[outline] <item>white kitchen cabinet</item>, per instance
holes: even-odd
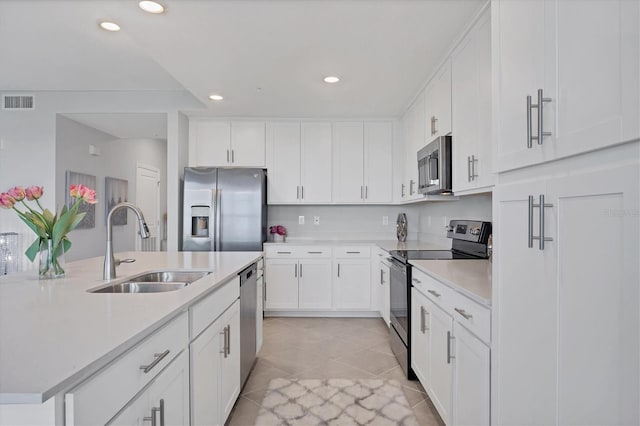
[[[491,7],[492,15],[493,86],[496,170],[503,171],[561,158],[638,138],[640,134],[640,123],[638,88],[640,84],[638,2],[625,0],[562,1],[494,0]],[[539,93],[544,100],[542,109],[534,106],[539,104]],[[532,108],[526,108],[527,96],[531,96]],[[540,132],[545,132],[540,141]]]
[[[267,125],[267,166],[269,175],[268,184],[268,203],[273,204],[330,203],[332,199],[331,171],[332,155],[332,125],[328,122],[272,122]]]
[[[288,245],[284,247],[276,246],[267,246],[266,251],[266,261],[265,310],[331,310],[333,297],[331,263],[331,248],[320,246],[294,246]]]
[[[246,167],[265,167],[265,123],[256,121],[242,121],[236,122],[196,119],[191,119],[189,123],[189,165],[194,166],[225,167],[231,166]]]
[[[452,74],[452,133],[454,140],[452,147],[452,172],[454,193],[490,187],[494,182],[492,166],[491,107],[491,38],[490,15],[487,9],[452,54],[451,60]]]
[[[425,132],[425,97],[424,92],[421,92],[405,115],[405,140],[406,154],[404,187],[402,192],[405,201],[409,201],[424,198],[418,191],[418,173],[417,152],[427,144]]]
[[[331,262],[327,259],[300,259],[299,264],[299,309],[317,309],[330,310],[332,307],[332,301]]]
[[[385,322],[388,327],[390,323],[390,270],[389,265],[381,261],[379,266],[380,276],[380,282],[378,291],[379,303],[379,308],[381,316]]]
[[[161,373],[152,381],[146,390],[136,398],[121,412],[108,423],[115,425],[124,425],[161,424],[179,426],[189,424],[189,359],[187,351],[184,351]]]
[[[392,170],[393,161],[392,156],[393,130],[391,122],[334,122],[333,165],[334,176],[333,183],[334,202],[343,203],[386,203],[392,201],[392,183],[393,179]]]
[[[425,300],[426,308],[429,313],[429,335],[430,335],[428,363],[428,380],[426,384],[429,390],[429,395],[433,403],[445,424],[451,424],[452,392],[452,376],[453,378],[451,343],[452,345],[453,321],[451,316],[429,300]]]
[[[221,373],[219,377],[220,385],[220,399],[221,425],[226,422],[240,393],[240,318],[240,302],[238,299],[223,315],[218,321],[222,327],[219,331],[219,336],[224,349],[223,334],[224,325],[227,327],[227,354],[219,353],[220,365],[220,369]]]
[[[411,366],[419,380],[425,387],[430,381],[429,373],[430,341],[430,314],[428,310],[428,299],[420,292],[412,287],[411,294]]]
[[[299,300],[298,277],[298,259],[268,259],[266,259],[265,283],[265,309],[297,309]]]
[[[425,91],[425,130],[426,140],[424,145],[436,138],[451,133],[452,127],[452,101],[451,92],[452,88],[451,63],[448,59],[429,83]]]
[[[483,342],[458,323],[454,321],[453,366],[454,375],[453,380],[453,399],[452,424],[473,426],[490,425],[490,348]]]
[[[494,315],[492,423],[501,424],[638,424],[640,420],[637,402],[640,398],[638,381],[639,333],[638,267],[640,226],[637,213],[640,209],[638,150],[637,146],[620,146],[608,153],[566,160],[537,181],[506,185],[494,194]],[[540,223],[540,207],[533,208],[533,235],[552,239],[540,247],[540,240],[534,240],[528,248],[528,195],[538,204],[544,195],[544,227]],[[593,165],[604,161],[608,166],[593,171]],[[572,169],[570,176],[563,170]]]
[[[337,310],[369,310],[371,305],[371,268],[369,259],[339,258],[334,260],[334,285],[336,297],[335,306]]]

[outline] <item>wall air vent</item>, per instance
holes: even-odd
[[[33,95],[2,95],[2,108],[6,110],[32,110],[35,108]]]

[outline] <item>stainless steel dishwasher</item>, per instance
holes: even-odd
[[[240,354],[241,362],[240,366],[241,382],[241,387],[244,385],[252,368],[256,354],[256,320],[257,298],[257,265],[254,263],[239,274],[240,278]]]

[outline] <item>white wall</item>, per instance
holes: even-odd
[[[67,170],[88,174],[96,176],[96,184],[97,198],[95,228],[73,230],[69,236],[73,246],[66,256],[66,260],[75,260],[104,255],[106,232],[105,176],[128,180],[128,200],[136,204],[136,170],[138,162],[160,169],[161,177],[161,217],[166,211],[166,170],[167,164],[166,141],[151,139],[116,139],[112,136],[62,116],[58,116],[56,130],[56,205],[60,208],[64,203],[67,190],[65,176]],[[113,231],[114,251],[134,250],[137,236],[134,216],[130,211],[126,226],[114,226]],[[89,155],[89,144],[96,146],[100,152],[99,156]]]
[[[426,241],[448,246],[452,243],[446,237],[444,226],[452,219],[471,219],[491,221],[492,199],[490,194],[482,194],[462,197],[458,200],[391,206],[348,205],[314,206],[304,205],[268,206],[268,226],[281,225],[286,227],[289,241],[300,239],[317,239],[388,240],[396,238],[395,223],[398,213],[405,212],[408,220],[408,239]],[[298,225],[298,216],[305,216],[305,225]],[[320,225],[313,224],[314,216],[320,216]],[[382,225],[383,216],[388,216],[388,225]]]

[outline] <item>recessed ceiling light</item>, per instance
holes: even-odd
[[[157,14],[163,13],[165,11],[165,7],[162,5],[154,1],[140,1],[139,3],[139,7],[143,10],[150,13]]]
[[[103,29],[108,31],[115,32],[120,31],[120,29],[121,29],[119,25],[113,22],[105,21],[99,22],[99,26]]]
[[[224,99],[224,97],[218,94],[211,94],[210,96],[209,94],[209,99],[212,100],[216,101],[220,101]]]
[[[336,83],[340,81],[340,78],[336,76],[326,76],[328,77],[324,77],[324,82],[329,83]]]

